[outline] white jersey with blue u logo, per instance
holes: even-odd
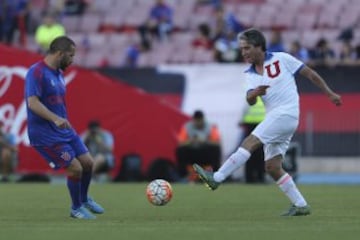
[[[246,72],[246,78],[249,90],[254,89],[261,85],[269,85],[265,95],[261,96],[266,109],[266,117],[254,130],[251,134],[258,138],[264,145],[264,149],[265,161],[270,159],[278,155],[285,155],[293,135],[297,128],[299,121],[299,96],[295,80],[295,75],[305,64],[294,57],[286,53],[278,52],[271,53],[267,52],[265,58],[262,75],[256,72],[253,65]]]
[[[261,85],[267,85],[271,86],[267,90],[265,95],[261,96],[266,108],[267,114],[275,110],[277,112],[293,116],[299,118],[299,97],[295,80],[295,75],[305,64],[289,54],[281,52],[267,52],[265,58],[263,69],[264,67],[263,75],[261,75],[255,71],[255,67],[251,66],[246,72],[246,79],[249,90],[257,87]]]

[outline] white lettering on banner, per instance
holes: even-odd
[[[15,104],[11,102],[5,102],[0,104],[0,119],[4,124],[4,130],[11,133],[15,135],[17,144],[29,145],[26,122],[26,108],[25,101],[23,98],[17,110]],[[13,76],[16,76],[25,81],[25,78],[28,68],[21,66],[16,66],[12,67],[8,66],[0,66],[0,98],[3,98],[6,93],[8,92],[10,87],[13,80]],[[69,84],[76,76],[76,71],[72,71],[67,75],[65,77],[65,85]]]

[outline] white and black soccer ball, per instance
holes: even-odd
[[[161,179],[155,179],[148,184],[146,190],[146,194],[147,198],[151,204],[158,206],[162,206],[168,203],[171,199],[173,195],[173,192],[171,184],[165,180]]]

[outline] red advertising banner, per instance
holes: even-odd
[[[189,118],[178,110],[167,105],[154,96],[145,93],[141,90],[127,85],[118,81],[114,81],[96,72],[75,66],[68,69],[65,73],[65,78],[67,85],[67,93],[66,97],[69,119],[73,126],[80,134],[86,129],[88,121],[95,119],[100,121],[102,126],[114,134],[117,163],[114,174],[119,168],[120,160],[123,155],[130,153],[139,153],[143,159],[143,172],[147,169],[153,159],[161,157],[175,161],[176,136],[178,129]],[[18,171],[22,173],[52,172],[46,162],[29,146],[26,125],[26,111],[24,99],[24,78],[29,66],[43,57],[25,51],[0,45],[0,119],[4,124],[5,131],[15,134],[19,148],[19,160]]]

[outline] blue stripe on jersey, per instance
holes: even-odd
[[[296,76],[301,69],[306,65],[304,64],[302,64],[294,73],[293,75]]]

